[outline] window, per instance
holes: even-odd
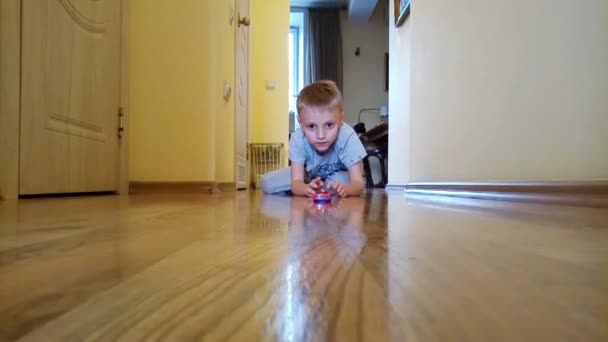
[[[290,27],[288,40],[289,58],[289,97],[290,133],[299,128],[299,127],[296,117],[297,113],[296,102],[298,93],[302,89],[304,81],[303,73],[304,67],[304,56],[303,52],[304,48],[304,12],[300,11],[294,11],[290,13]]]
[[[297,95],[299,91],[299,74],[298,70],[299,62],[299,27],[290,27],[289,40],[289,71],[290,97],[293,97],[293,95]]]

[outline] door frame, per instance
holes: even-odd
[[[237,111],[238,91],[237,93],[238,77],[238,62],[237,58],[238,44],[238,32],[239,28],[238,17],[238,0],[235,1],[234,19],[233,23],[234,27],[234,82],[235,86],[234,107],[234,162],[233,167],[234,171],[234,181],[235,187],[238,187],[238,150],[237,145],[238,139],[236,127],[238,118]],[[251,133],[251,100],[252,96],[251,85],[251,62],[252,58],[251,53],[251,44],[252,30],[251,26],[246,27],[249,36],[247,42],[247,92],[246,135],[247,133],[246,142],[247,146],[246,147],[247,177],[246,181],[247,185],[246,189],[249,190],[250,186],[252,170],[251,163],[249,156],[249,149]],[[247,6],[248,10],[247,17],[251,19],[251,0],[242,0],[248,2]]]
[[[19,176],[20,98],[21,80],[20,76],[21,66],[21,14],[22,0],[1,0],[0,5],[0,200],[17,199],[19,195]],[[123,126],[125,133],[123,137],[119,142],[119,166],[116,170],[119,174],[117,188],[119,194],[128,194],[128,151],[129,141],[128,118],[129,109],[128,102],[128,23],[129,16],[128,7],[128,0],[119,0],[121,4],[121,79],[120,106],[124,111]]]

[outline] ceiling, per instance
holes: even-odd
[[[378,1],[379,0],[290,0],[290,6],[295,7],[307,8],[314,7],[339,7],[348,8],[348,20],[351,21],[364,22],[368,21]]]

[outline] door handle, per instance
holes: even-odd
[[[238,17],[238,26],[240,27],[242,25],[246,26],[250,26],[250,18],[246,16],[241,18],[239,12]]]

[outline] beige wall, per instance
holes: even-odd
[[[282,142],[287,146],[289,130],[288,77],[288,60],[289,0],[257,1],[251,0],[251,63],[252,69],[251,78],[251,113],[250,130],[251,141],[255,143],[267,143]],[[266,89],[266,80],[275,82],[275,90]],[[286,166],[286,158],[284,154],[283,162]]]
[[[391,183],[411,181],[572,180],[608,179],[608,51],[608,2],[591,0],[575,2],[545,0],[506,2],[498,0],[447,2],[437,0],[413,1],[409,25],[391,33],[391,56],[407,51],[407,46],[398,46],[411,33],[411,55],[410,108],[395,109],[394,101],[408,91],[407,80],[398,75],[391,75],[391,107],[391,126],[397,117],[410,123],[408,130],[410,155],[395,165],[395,153],[403,148],[397,139],[391,138]]]
[[[348,14],[346,10],[340,12],[343,50],[343,88],[345,115],[345,120],[352,125],[358,121],[358,112],[363,108],[378,108],[384,105],[388,105],[388,94],[385,90],[385,68],[384,64],[385,54],[388,50],[388,25],[386,21],[385,14],[387,3],[381,0],[367,23],[356,23],[348,21]],[[381,121],[376,113],[364,113],[361,118],[368,129]],[[356,47],[360,47],[360,56],[355,56]]]

